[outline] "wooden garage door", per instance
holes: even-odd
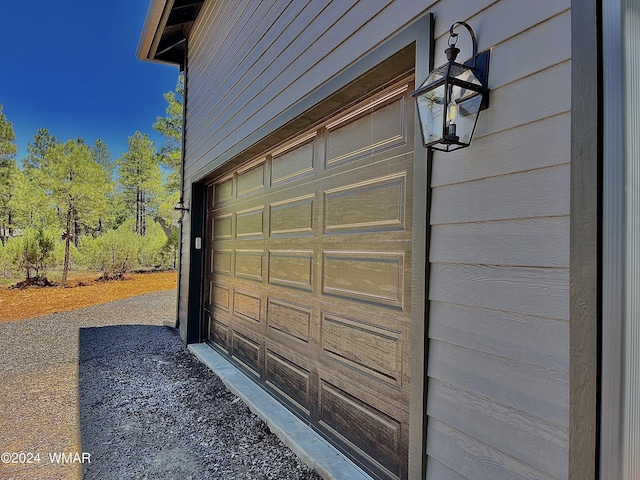
[[[406,478],[408,437],[411,311],[409,307],[412,225],[413,105],[410,95],[412,84],[407,81],[396,84],[294,140],[217,179],[208,189],[207,287],[205,303],[205,329],[208,341],[223,351],[276,396],[375,476],[386,478]]]

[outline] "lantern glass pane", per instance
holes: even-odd
[[[450,76],[462,81],[475,85],[482,86],[482,83],[478,79],[473,72],[473,70],[469,67],[454,63],[451,65],[450,72]]]
[[[462,88],[457,86],[453,86],[451,103],[455,105],[455,108],[448,108],[448,117],[446,121],[448,126],[448,131],[453,131],[458,138],[454,141],[465,144],[469,144],[473,133],[481,105],[483,96],[477,92]]]
[[[443,135],[445,108],[444,100],[445,94],[445,85],[441,85],[434,89],[420,94],[417,98],[417,106],[421,124],[424,144],[427,145],[441,140]]]
[[[436,83],[448,76],[449,72],[449,65],[448,63],[441,66],[430,72],[430,73],[426,79],[422,84],[420,88]]]

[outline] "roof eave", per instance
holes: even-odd
[[[145,61],[158,61],[155,57],[156,50],[170,10],[174,0],[151,0],[147,13],[138,45],[136,54],[139,59]]]
[[[205,0],[151,0],[151,2],[143,28],[138,48],[137,55],[139,59],[178,66],[182,69],[184,67],[186,51],[186,40],[197,19]]]

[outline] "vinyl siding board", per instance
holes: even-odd
[[[569,276],[568,269],[561,269],[518,267],[500,267],[480,265],[454,264],[443,263],[431,265],[431,278],[437,280],[431,282],[429,299],[433,301],[439,301],[482,308],[526,314],[567,321],[569,317]]]
[[[179,281],[178,290],[179,295],[178,300],[178,318],[181,319],[180,324],[180,333],[183,339],[187,339],[187,322],[185,321],[188,317],[188,306],[189,276],[190,248],[189,242],[190,234],[186,228],[182,228],[182,233],[180,249],[180,267],[181,269],[178,281]],[[186,221],[183,226],[187,223]]]
[[[245,9],[242,12],[246,18],[238,27],[236,20],[224,25],[224,31],[227,37],[232,36],[234,42],[226,42],[224,48],[217,51],[211,65],[202,60],[208,58],[199,56],[195,53],[190,59],[196,65],[194,71],[195,79],[193,87],[209,96],[224,87],[228,86],[232,74],[238,71],[242,72],[242,68],[251,52],[255,51],[254,46],[262,43],[263,39],[276,34],[269,28],[282,14],[289,13],[292,9],[283,10],[275,6],[274,2],[264,1],[250,7],[249,3],[244,5]],[[236,27],[236,31],[228,31]],[[236,3],[238,7],[243,3]],[[206,55],[211,55],[210,50]],[[211,42],[212,47],[215,42]]]
[[[436,263],[452,263],[508,266],[563,267],[568,268],[569,242],[569,216],[526,219],[434,225],[431,232],[430,261]]]
[[[569,336],[569,322],[553,320],[523,314],[471,307],[441,302],[432,302],[431,311],[431,321],[429,325],[429,338],[476,351],[514,360],[565,374],[569,374],[569,358],[565,351]]]
[[[488,354],[438,341],[432,341],[430,345],[428,372],[430,378],[455,385],[462,390],[466,390],[488,398],[497,403],[503,404],[561,427],[568,427],[568,405],[566,401],[569,385],[567,375],[503,357]],[[469,424],[468,429],[475,428]]]
[[[250,94],[260,93],[270,75],[269,68],[274,72],[281,71],[276,67],[281,67],[284,60],[277,60],[278,51],[286,51],[311,24],[314,18],[322,12],[319,4],[310,4],[305,8],[301,8],[305,3],[293,3],[282,11],[277,20],[282,29],[264,25],[264,34],[254,46],[249,53],[239,60],[238,64],[229,66],[235,69],[231,75],[225,75],[225,69],[219,65],[221,61],[217,60],[211,65],[203,62],[200,67],[208,80],[202,85],[196,86],[197,94],[202,95],[202,102],[198,102],[199,108],[194,112],[193,123],[201,130],[201,134],[207,134],[206,127],[221,117],[246,90]],[[195,136],[192,141],[197,141],[199,137]],[[222,118],[230,118],[227,114]],[[243,29],[243,24],[237,28]]]
[[[194,73],[194,87],[198,87],[212,79],[207,76],[206,66],[216,65],[227,51],[234,46],[235,42],[229,41],[233,36],[233,29],[237,27],[238,18],[249,6],[249,2],[205,2],[190,37],[189,59],[190,63],[189,67]]]
[[[567,140],[571,134],[571,115],[568,111],[559,114],[509,129],[505,134],[499,132],[495,134],[473,139],[474,155],[469,155],[464,149],[452,152],[446,156],[438,156],[433,160],[434,166],[430,185],[435,187],[532,170],[555,166],[564,159],[568,159],[570,154],[570,145]],[[482,112],[480,122],[485,121]]]
[[[429,473],[429,478],[432,480],[466,480],[466,479],[445,465],[435,460],[433,456],[429,456],[427,460],[427,470]]]
[[[570,172],[569,163],[554,167],[445,186],[432,189],[432,210],[431,221],[432,225],[456,223],[547,217],[567,216],[569,212],[569,178]]]
[[[428,423],[427,446],[427,453],[430,457],[438,458],[440,462],[466,479],[517,480],[557,480],[552,476],[548,475],[521,461],[494,448],[490,444],[483,443],[468,435],[430,417]],[[427,469],[427,478],[432,480],[431,471]]]
[[[277,89],[275,96],[297,79],[294,70],[300,66],[300,57],[306,58],[303,54],[308,51],[308,56],[314,51],[311,47],[319,48],[308,61],[313,62],[318,61],[331,44],[323,45],[320,40],[324,31],[332,27],[350,9],[350,2],[333,2],[327,6],[320,2],[309,2],[301,12],[297,12],[296,1],[285,8],[296,15],[289,24],[287,17],[280,19],[281,23],[271,27],[276,36],[273,42],[255,45],[254,51],[261,54],[254,62],[245,64],[242,70],[243,76],[232,84],[222,83],[221,94],[217,95],[207,96],[207,103],[203,104],[202,109],[207,110],[214,106],[214,113],[206,115],[202,125],[197,124],[198,120],[197,111],[194,120],[201,133],[193,135],[193,142],[188,138],[187,148],[192,149],[191,158],[198,159],[211,150],[208,158],[215,158],[218,151],[222,153],[224,146],[219,150],[213,150],[217,143],[224,141],[230,134],[232,129],[242,126],[248,131],[253,131],[250,126],[242,124],[249,118],[254,118],[259,122],[265,122],[269,119],[260,115],[260,110],[274,95],[273,88]],[[315,85],[306,85],[308,93]],[[297,99],[291,99],[291,104]]]
[[[435,34],[436,38],[434,65],[440,65],[446,62],[444,51],[447,46],[450,25],[459,20],[464,20],[474,28],[478,42],[478,52],[490,48],[496,48],[508,43],[517,42],[519,37],[525,35],[531,30],[546,23],[559,14],[570,9],[570,0],[555,0],[551,2],[531,3],[524,4],[519,0],[510,0],[474,1],[472,6],[463,0],[454,1],[439,1],[428,10],[433,11],[436,17]],[[458,46],[463,52],[460,59],[470,58],[471,42],[466,34],[462,33],[459,38]],[[563,51],[570,46],[569,31],[563,31],[555,44],[555,48]],[[501,77],[495,77],[490,73],[490,89],[503,83]],[[531,63],[535,64],[536,60],[527,58],[527,62],[519,59],[517,63],[523,63],[518,68]],[[533,47],[530,43],[522,54],[526,57]],[[535,42],[543,41],[540,35],[535,35]],[[564,41],[566,47],[559,44]]]
[[[492,54],[490,66],[490,76],[497,82],[491,87],[495,88],[535,74],[555,65],[565,62],[571,58],[571,46],[569,41],[557,41],[571,30],[570,11],[566,10],[544,22],[535,25],[509,40],[494,44],[492,48]],[[483,32],[483,38],[489,41],[492,34],[500,33],[503,37],[505,31],[500,28]],[[548,2],[545,7],[553,6],[554,2]],[[522,61],[524,51],[524,56],[527,61]],[[520,10],[522,6],[520,2],[518,6]],[[518,18],[524,17],[519,14]],[[553,14],[554,10],[548,13]]]
[[[465,432],[481,442],[493,445],[501,451],[541,471],[546,471],[559,478],[566,477],[568,465],[566,459],[568,452],[568,429],[551,425],[541,419],[496,402],[488,398],[439,381],[433,381],[430,385],[427,404],[428,413],[454,428]]]
[[[482,121],[478,121],[474,138],[498,132],[505,136],[507,130],[519,125],[523,125],[570,110],[570,85],[569,80],[571,63],[567,61],[550,67],[535,74],[526,77],[492,90],[490,99],[491,107],[479,114]],[[512,107],[518,104],[518,108]]]

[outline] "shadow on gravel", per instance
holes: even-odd
[[[226,389],[223,383],[188,351],[174,329],[155,326],[114,326],[79,329],[79,390],[82,451],[91,454],[91,463],[84,463],[84,478],[98,480],[125,479],[320,479],[318,475],[304,464],[270,432],[265,423],[250,412],[246,405]]]

